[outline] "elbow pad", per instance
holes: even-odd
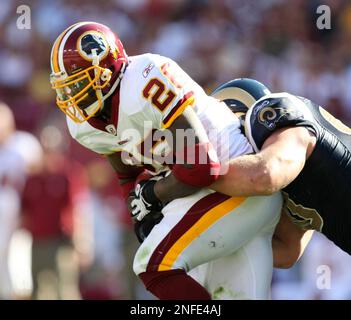
[[[195,145],[186,146],[184,150],[175,154],[176,160],[176,164],[172,168],[172,172],[176,179],[183,183],[196,187],[206,187],[210,185],[218,179],[221,166],[216,153],[210,143],[199,143]]]

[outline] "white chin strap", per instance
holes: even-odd
[[[88,107],[84,109],[84,112],[89,116],[93,114],[95,114],[95,112],[98,107],[98,105],[99,101],[97,100]]]
[[[115,82],[108,93],[104,96],[102,96],[103,100],[107,99],[115,90],[119,84],[121,80],[123,77],[125,70],[127,66],[127,63],[123,63],[122,67],[121,68],[120,72]]]

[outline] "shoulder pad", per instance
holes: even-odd
[[[283,92],[284,93],[276,93],[267,95],[256,102],[249,110],[245,118],[245,133],[256,152],[261,149],[262,146],[266,139],[276,130],[280,128],[292,126],[304,126],[313,128],[314,118],[312,112],[303,100],[291,94]]]

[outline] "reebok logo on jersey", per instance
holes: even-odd
[[[142,73],[144,78],[146,78],[154,67],[154,63],[151,63],[144,69],[143,73]]]

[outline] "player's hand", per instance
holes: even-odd
[[[163,218],[163,214],[160,212],[153,211],[146,215],[142,221],[137,221],[134,225],[134,231],[136,235],[139,242],[140,243],[141,243],[145,240],[152,230],[154,226],[158,224]]]
[[[162,203],[159,201],[154,192],[154,186],[157,181],[156,179],[151,179],[149,180],[143,180],[138,183],[133,191],[129,194],[128,204],[131,215],[134,221],[140,221],[147,215],[152,211],[160,212],[162,209]]]

